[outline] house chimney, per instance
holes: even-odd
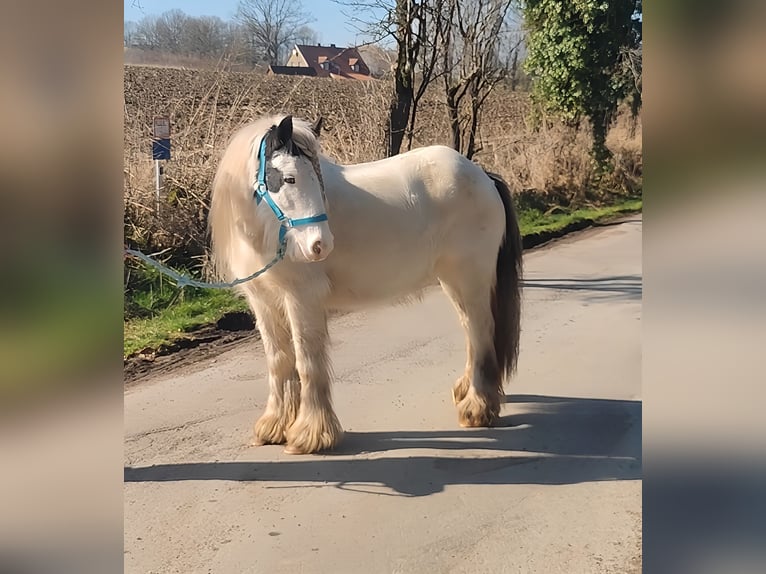
[[[318,47],[321,47],[321,43],[319,41],[317,44]]]
[[[330,47],[335,48],[336,46],[333,42],[330,46]]]

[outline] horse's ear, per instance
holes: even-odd
[[[286,146],[292,137],[293,126],[292,125],[292,116],[288,115],[277,125],[272,125],[266,135],[267,146],[266,147],[266,154],[269,157],[276,151]]]
[[[323,116],[320,115],[311,127],[312,131],[315,135],[317,137],[321,136],[321,131],[323,123]]]
[[[277,130],[277,138],[279,143],[279,147],[285,146],[292,138],[293,130],[292,115],[288,115],[279,123]]]

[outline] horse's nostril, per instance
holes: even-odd
[[[312,246],[312,250],[314,254],[318,255],[321,254],[322,248],[321,243],[320,241],[316,241]]]

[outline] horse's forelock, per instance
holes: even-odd
[[[312,165],[318,178],[321,188],[324,195],[324,186],[319,159],[320,159],[320,148],[318,139],[309,123],[301,119],[293,118],[293,141],[300,149],[303,154],[308,158]]]
[[[312,129],[310,124],[306,121],[293,118],[293,141],[310,160],[318,158],[320,152],[318,140]]]

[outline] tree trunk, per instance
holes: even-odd
[[[395,92],[390,105],[389,112],[389,123],[387,127],[388,157],[399,154],[408,123],[413,96],[413,91],[411,85],[406,85],[401,79],[398,70],[395,85]]]
[[[518,48],[514,50],[514,52],[511,67],[511,73],[510,71],[511,81],[511,90],[516,91],[518,84]]]
[[[450,122],[451,140],[452,147],[457,151],[461,152],[461,137],[459,117],[458,103],[455,98],[457,91],[451,88],[447,90],[446,99],[449,120]]]
[[[398,48],[394,92],[389,109],[389,119],[386,136],[388,147],[388,157],[397,155],[400,151],[410,117],[410,112],[414,96],[414,60],[417,56],[417,52],[413,46],[413,38],[412,23],[416,6],[414,0],[397,0],[395,10],[397,29],[396,33]]]
[[[468,159],[472,159],[474,154],[476,153],[476,132],[478,127],[479,111],[479,105],[477,99],[471,99],[471,115],[470,126],[468,136],[468,141],[465,154]]]
[[[407,149],[408,151],[412,149],[413,140],[414,136],[415,123],[418,103],[417,99],[413,99],[409,115],[409,119],[407,131]]]
[[[611,153],[606,146],[606,134],[608,126],[607,118],[607,114],[603,111],[594,114],[591,118],[591,128],[593,140],[592,150],[592,154],[599,170],[600,171],[606,170],[609,166],[611,158]]]

